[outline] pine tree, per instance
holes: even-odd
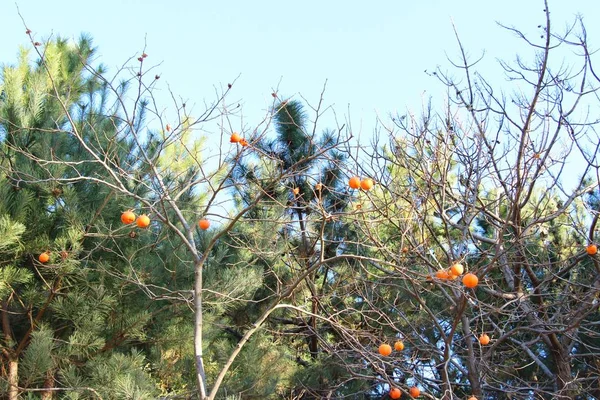
[[[138,398],[152,398],[156,392],[155,385],[146,370],[143,354],[131,349],[131,344],[144,337],[143,328],[151,314],[146,297],[124,280],[114,279],[116,271],[131,266],[121,260],[114,260],[112,251],[98,251],[106,240],[98,240],[96,228],[114,225],[119,219],[122,203],[113,193],[90,179],[67,183],[82,176],[96,178],[107,174],[101,169],[81,161],[81,145],[65,132],[69,122],[63,109],[81,109],[79,125],[89,127],[96,133],[104,126],[104,135],[110,135],[110,121],[97,121],[92,99],[107,94],[93,77],[85,75],[82,62],[92,57],[94,52],[89,39],[84,36],[74,48],[61,39],[46,45],[43,62],[31,65],[25,51],[16,67],[4,67],[2,85],[1,124],[5,139],[2,144],[2,168],[7,177],[0,182],[2,193],[2,216],[6,230],[6,256],[2,271],[3,364],[2,383],[10,399],[16,399],[20,392],[35,388],[64,388],[68,398],[77,398],[95,392],[106,398],[125,398],[135,393]],[[46,263],[37,260],[42,252],[50,253],[50,260]],[[43,391],[42,397],[51,398],[55,391]],[[45,163],[37,161],[45,159],[64,162]],[[52,71],[53,83],[48,79],[47,70]],[[87,95],[90,103],[79,103]],[[90,109],[84,113],[82,104]]]
[[[314,135],[315,128],[310,128],[303,105],[298,101],[290,100],[275,104],[274,138],[258,142],[259,152],[267,156],[258,160],[250,159],[239,164],[232,181],[238,191],[240,206],[246,205],[250,193],[262,190],[268,194],[263,201],[245,215],[242,233],[236,228],[236,234],[261,238],[256,248],[269,248],[269,255],[261,254],[256,263],[264,267],[265,283],[254,298],[260,304],[269,304],[269,295],[277,291],[277,287],[288,282],[295,282],[300,276],[301,284],[290,302],[298,308],[282,307],[269,318],[268,326],[275,338],[283,359],[292,361],[295,365],[289,383],[299,398],[319,398],[336,393],[352,393],[356,388],[348,384],[348,371],[342,366],[345,356],[340,360],[332,357],[344,335],[327,321],[334,314],[345,308],[346,295],[342,295],[346,282],[353,279],[356,273],[350,261],[343,258],[342,253],[356,254],[355,234],[344,218],[352,197],[346,186],[348,177],[344,170],[345,155],[341,149],[347,139],[342,134],[326,130],[320,135]],[[236,311],[248,315],[247,308]],[[278,175],[279,171],[285,171],[282,178]]]

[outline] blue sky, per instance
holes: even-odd
[[[200,105],[214,96],[214,86],[225,85],[240,75],[231,97],[242,101],[245,122],[251,125],[260,118],[271,103],[271,89],[279,84],[281,94],[288,96],[301,94],[309,100],[316,102],[326,79],[325,105],[333,105],[342,120],[349,110],[355,132],[370,136],[377,113],[384,116],[396,110],[403,112],[408,108],[418,111],[424,99],[444,94],[443,86],[423,72],[439,66],[449,67],[446,56],[455,57],[458,53],[451,22],[455,24],[466,48],[474,58],[486,50],[486,58],[479,68],[494,79],[503,79],[496,65],[496,58],[514,60],[516,52],[532,55],[513,35],[496,25],[496,20],[540,37],[537,25],[543,23],[543,1],[531,0],[476,1],[470,0],[371,1],[307,0],[300,2],[274,1],[180,1],[106,0],[96,4],[69,0],[42,1],[19,0],[0,2],[3,23],[0,27],[0,63],[13,63],[19,46],[27,44],[23,24],[17,13],[17,4],[28,26],[39,40],[52,34],[75,38],[82,32],[90,33],[99,49],[99,60],[114,70],[129,57],[139,54],[146,42],[149,63],[161,64],[155,69],[161,75],[159,100],[167,107],[171,105],[167,91],[167,83],[175,94],[194,104]],[[600,48],[600,2],[596,0],[550,0],[554,25],[562,29],[578,12],[584,15],[593,48]]]

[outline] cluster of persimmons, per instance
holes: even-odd
[[[137,227],[144,229],[149,227],[151,222],[150,218],[145,214],[137,216],[133,211],[127,210],[121,214],[120,220],[123,224],[128,225],[136,223]],[[50,261],[50,251],[45,251],[39,255],[38,259],[40,263],[46,263]],[[198,223],[198,227],[202,230],[207,230],[210,226],[210,221],[206,219],[201,219]],[[63,259],[69,255],[64,251],[60,253],[60,254]]]
[[[426,280],[431,281],[435,278],[441,280],[454,280],[463,275],[462,282],[464,286],[470,289],[476,288],[479,282],[478,278],[475,274],[471,273],[464,274],[465,270],[463,265],[459,263],[454,263],[447,269],[441,269],[436,272],[434,276],[428,276]],[[388,343],[384,343],[379,346],[378,352],[385,357],[392,355],[392,348]],[[391,399],[400,399],[402,395],[401,389],[392,386],[388,394]],[[598,247],[594,244],[589,244],[586,248],[586,253],[591,256],[595,256],[598,252]],[[488,345],[491,340],[488,334],[482,333],[478,339],[479,343],[483,346]],[[421,393],[418,387],[414,386],[409,389],[410,396],[414,398],[418,397]],[[394,345],[394,350],[401,351],[404,349],[404,343],[398,340]],[[471,396],[467,400],[477,400],[476,396]],[[404,254],[410,250],[406,247],[403,250]]]

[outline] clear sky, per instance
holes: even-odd
[[[165,93],[164,106],[170,106],[166,85],[190,104],[199,104],[214,97],[213,85],[225,85],[241,75],[234,88],[233,98],[242,100],[247,123],[252,125],[270,105],[272,88],[280,83],[280,93],[286,96],[299,94],[316,102],[326,79],[325,104],[333,106],[342,117],[347,114],[349,105],[354,128],[358,132],[362,123],[362,135],[370,135],[376,114],[385,115],[396,110],[419,109],[423,98],[444,94],[444,87],[423,72],[439,66],[449,67],[446,57],[458,55],[452,28],[453,20],[468,52],[475,57],[486,51],[486,61],[479,69],[502,79],[499,71],[493,67],[496,58],[513,60],[517,51],[531,55],[512,34],[496,25],[496,20],[539,36],[537,25],[543,23],[543,0],[465,0],[369,1],[347,0],[262,1],[106,0],[98,3],[69,0],[0,0],[0,13],[4,22],[0,25],[0,63],[14,63],[19,45],[27,44],[24,26],[17,12],[17,4],[28,26],[39,41],[54,33],[66,37],[77,37],[83,32],[91,34],[99,48],[99,60],[114,70],[129,57],[138,55],[146,42],[149,63],[160,63],[156,71],[162,75],[159,88]],[[600,49],[600,0],[549,0],[555,26],[562,28],[579,12],[584,15],[593,49]]]

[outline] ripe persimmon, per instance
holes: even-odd
[[[210,226],[210,221],[206,219],[201,219],[198,223],[199,228],[202,230],[207,230]]]
[[[464,272],[464,267],[459,263],[454,263],[451,267],[450,269],[452,274],[458,276],[462,275]]]
[[[51,256],[47,253],[49,252],[44,252],[39,255],[38,260],[42,263],[47,263],[49,261],[50,257]]]
[[[350,188],[355,189],[359,189],[361,186],[361,181],[359,177],[355,176],[351,178],[350,179],[348,184]]]
[[[239,142],[241,146],[245,147],[249,145],[248,141],[246,139],[242,138]]]
[[[293,194],[297,196],[297,194],[298,196],[300,192],[300,188],[298,187],[296,187],[292,189]]]
[[[457,279],[459,276],[460,275],[455,275],[452,270],[449,270],[448,273],[448,279],[453,280]]]
[[[231,135],[230,140],[231,143],[239,143],[242,139],[242,138],[237,132],[233,132]]]
[[[469,400],[479,400],[474,396],[472,396],[467,399]]]
[[[403,341],[399,340],[394,343],[394,349],[397,351],[402,351],[404,348],[405,347]]]
[[[438,279],[444,280],[449,278],[449,276],[448,271],[444,270],[439,270],[435,273],[435,277]]]
[[[589,244],[586,248],[586,251],[588,255],[593,255],[597,254],[598,248],[597,250],[597,246],[593,244]]]
[[[400,399],[402,394],[399,388],[391,388],[389,393],[389,397],[392,399]]]
[[[480,335],[479,340],[479,341],[481,345],[485,345],[489,344],[490,340],[490,337],[486,334],[484,333]]]
[[[363,190],[367,191],[373,188],[374,184],[374,181],[370,178],[365,178],[360,182],[360,186]]]
[[[414,386],[410,388],[409,393],[411,396],[411,397],[415,398],[419,396],[420,395],[420,391],[418,387]]]
[[[392,347],[389,345],[384,343],[379,346],[379,353],[384,356],[389,356],[392,352]]]
[[[475,274],[471,273],[465,274],[462,280],[463,284],[468,288],[475,288],[478,284],[478,278]]]
[[[126,224],[130,224],[134,222],[136,218],[136,216],[133,212],[129,210],[122,213],[121,218],[122,223]]]
[[[145,214],[139,216],[136,221],[137,226],[141,228],[147,228],[150,224],[150,218],[146,215]]]

